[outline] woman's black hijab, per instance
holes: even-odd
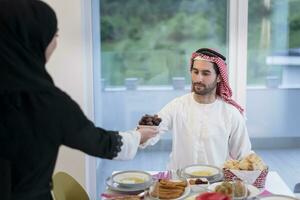
[[[44,2],[37,0],[0,0],[0,93],[7,91],[28,91],[51,90],[55,88],[52,80],[45,68],[46,59],[45,56],[45,50],[57,31],[57,19],[54,11]]]
[[[0,108],[8,107],[5,101],[6,93],[13,93],[23,91],[33,92],[32,91],[56,90],[52,80],[46,71],[45,66],[46,61],[45,54],[45,50],[57,31],[57,20],[54,11],[46,4],[38,0],[0,0]],[[12,130],[8,136],[6,131],[1,124],[3,117],[6,118],[8,113],[4,114],[0,111],[0,145],[1,149],[0,158],[0,199],[10,199],[10,184],[11,180],[10,173],[10,161],[6,159],[8,152],[2,150],[5,146],[9,146],[9,141],[15,141],[10,139],[14,137]],[[14,112],[9,115],[14,117],[11,123],[17,120],[18,113]]]

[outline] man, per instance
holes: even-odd
[[[160,127],[160,133],[171,130],[173,134],[173,139],[172,150],[168,167],[170,169],[178,169],[193,164],[206,164],[215,165],[221,167],[227,159],[239,159],[250,152],[251,146],[243,115],[243,110],[235,101],[231,99],[232,93],[228,83],[227,67],[225,61],[225,57],[217,52],[206,48],[198,50],[192,54],[191,61],[190,70],[192,82],[192,92],[188,94],[176,98],[166,105],[158,114],[162,119]],[[142,147],[152,144],[158,141],[159,135],[145,143]]]

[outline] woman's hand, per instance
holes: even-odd
[[[143,144],[144,143],[149,139],[157,135],[159,131],[157,126],[138,126],[137,130],[141,135],[140,144]]]

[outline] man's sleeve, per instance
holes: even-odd
[[[234,113],[232,117],[231,123],[232,125],[231,132],[229,140],[229,151],[231,158],[236,159],[240,159],[245,156],[251,153],[251,145],[249,136],[247,130],[245,120],[241,114],[239,113]]]

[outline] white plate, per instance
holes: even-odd
[[[151,174],[148,173],[143,171],[136,171],[133,170],[129,171],[124,171],[113,174],[111,179],[113,183],[117,183],[120,186],[124,187],[128,187],[132,188],[141,187],[145,185],[149,185],[147,184],[152,181],[152,177]]]
[[[183,194],[179,197],[175,199],[168,199],[171,200],[180,200],[185,198],[190,194],[191,190],[190,185],[189,187],[189,183],[185,188],[185,190]],[[150,190],[149,195],[151,199],[159,199],[151,196],[151,192],[154,188],[155,185],[153,184],[150,188]]]
[[[258,196],[262,191],[255,187],[255,186],[247,184],[248,191],[251,193],[249,194],[248,198],[252,198]],[[216,182],[218,183],[214,183],[208,186],[208,189],[212,191],[215,191],[216,186],[220,185],[223,183],[221,182]]]
[[[191,191],[194,192],[203,192],[207,190],[209,184],[208,183],[206,184],[190,184],[190,180],[194,180],[197,178],[188,178],[187,181],[188,181],[191,188]],[[209,181],[205,178],[200,178],[204,180],[202,181]]]
[[[123,187],[118,184],[113,182],[111,178],[112,177],[108,177],[106,180],[106,184],[110,190],[116,191],[118,192],[133,193],[137,192],[142,191],[150,187],[153,183],[153,181],[152,181],[149,183],[145,185],[143,185],[139,187]]]
[[[263,200],[297,200],[296,198],[288,196],[282,195],[270,195],[272,196],[262,197],[259,199]]]
[[[199,197],[199,194],[194,194],[186,198],[184,199],[186,200],[195,200],[198,195]]]
[[[215,178],[220,176],[221,172],[221,171],[218,167],[210,165],[189,165],[191,166],[186,166],[186,167],[182,169],[182,174],[187,177],[192,178],[202,178],[215,179]]]

